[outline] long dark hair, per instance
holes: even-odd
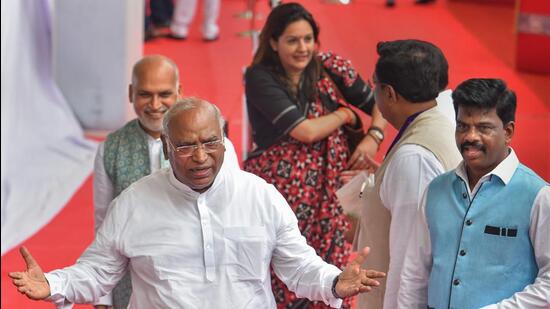
[[[253,58],[252,65],[260,64],[269,68],[286,87],[292,93],[296,94],[293,88],[291,87],[285,71],[281,63],[278,54],[271,48],[270,39],[277,41],[289,24],[297,21],[304,20],[309,23],[313,31],[315,43],[319,46],[319,40],[318,38],[320,29],[313,17],[303,6],[297,3],[286,3],[274,8],[269,15],[260,35],[259,46]],[[308,101],[313,101],[317,91],[316,82],[319,80],[321,72],[321,66],[316,54],[314,54],[311,61],[306,67],[302,75],[302,84],[299,90],[303,92]]]

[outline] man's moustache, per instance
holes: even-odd
[[[486,148],[482,144],[473,142],[466,142],[462,144],[461,143],[460,148],[461,152],[463,152],[467,149],[465,148],[471,148],[484,152],[486,152]]]

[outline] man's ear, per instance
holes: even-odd
[[[177,97],[178,99],[182,97],[182,91],[181,84],[178,84],[177,89]]]
[[[133,103],[133,88],[132,84],[129,84],[128,89],[128,94],[129,102]]]
[[[383,85],[383,91],[384,95],[386,95],[390,102],[394,102],[397,101],[398,97],[398,95],[394,88],[390,85]]]
[[[505,137],[505,142],[508,147],[510,144],[515,131],[515,122],[513,121],[511,121],[504,125]]]

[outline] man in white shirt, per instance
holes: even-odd
[[[373,77],[375,101],[386,120],[399,131],[381,165],[376,171],[374,187],[368,189],[363,197],[365,203],[361,207],[360,223],[355,242],[359,247],[370,246],[377,249],[370,256],[364,266],[389,272],[387,280],[382,280],[380,289],[359,297],[358,308],[396,308],[402,262],[409,236],[423,191],[434,177],[456,167],[460,160],[453,138],[454,129],[437,108],[436,98],[439,92],[440,57],[441,51],[431,43],[415,40],[382,42],[377,45],[379,56]]]
[[[108,135],[105,141],[99,145],[94,168],[94,196],[95,230],[99,228],[104,219],[110,204],[118,195],[132,183],[147,175],[169,165],[162,152],[162,143],[160,137],[162,130],[162,121],[164,113],[175,103],[181,92],[178,69],[175,63],[167,57],[156,55],[144,57],[134,65],[132,72],[132,80],[129,86],[129,100],[133,105],[137,118],[128,122],[125,126]],[[125,309],[128,304],[131,292],[131,284],[129,275],[124,277],[111,294],[106,295],[98,301],[96,309],[112,306],[116,309]],[[231,142],[227,138],[226,143],[226,159],[238,168],[236,154]]]
[[[445,56],[442,51],[438,48],[434,49],[434,55],[439,59],[437,59],[439,67],[439,93],[437,97],[436,96],[437,107],[442,114],[451,122],[454,128],[456,125],[455,119],[456,117],[452,99],[452,89],[447,89],[448,85],[448,71],[449,67],[448,62]],[[386,46],[386,48],[391,48],[397,51],[405,49],[415,44],[415,40],[400,40],[392,42],[391,46]]]
[[[399,308],[531,308],[550,308],[550,185],[520,162],[510,145],[515,129],[516,96],[501,79],[470,79],[459,85],[453,94],[453,100],[457,108],[456,142],[462,154],[463,161],[455,170],[435,178],[426,191],[406,255],[399,294]]]
[[[275,188],[256,176],[228,166],[224,159],[223,119],[215,106],[200,99],[188,98],[175,104],[167,113],[163,122],[163,151],[170,161],[171,168],[162,169],[135,182],[114,200],[92,244],[73,266],[44,274],[25,248],[21,250],[28,270],[9,274],[19,291],[32,299],[50,299],[61,309],[72,304],[93,302],[110,291],[127,270],[131,273],[133,290],[128,308],[277,308],[272,292],[269,268],[271,263],[277,275],[299,296],[322,301],[333,307],[340,307],[342,298],[369,291],[380,283],[372,278],[382,278],[384,273],[360,268],[370,250],[365,247],[344,271],[324,262],[306,242],[298,229],[296,217],[283,197]]]

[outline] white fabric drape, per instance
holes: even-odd
[[[90,173],[92,169],[96,144],[85,139],[81,128],[65,99],[60,92],[53,79],[52,67],[50,2],[46,0],[1,0],[1,176],[1,251],[2,255],[36,232],[53,218],[62,208]]]

